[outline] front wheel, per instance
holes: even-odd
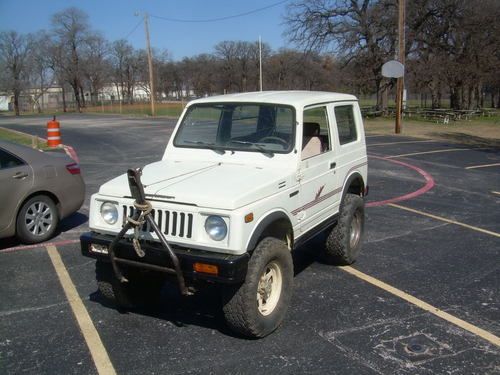
[[[225,317],[230,328],[239,333],[249,337],[263,337],[269,334],[279,327],[284,318],[292,297],[293,281],[293,264],[290,252],[285,243],[275,238],[267,237],[260,241],[249,262],[245,283],[235,288],[228,288],[224,290],[224,305],[223,309]]]
[[[322,258],[326,263],[342,265],[348,265],[355,262],[361,249],[364,231],[364,200],[359,196],[347,193],[341,205],[340,214],[338,222],[332,229],[328,235],[326,240],[325,247],[322,254]]]
[[[56,229],[59,219],[58,210],[53,200],[47,196],[43,195],[37,195],[26,201],[22,206],[17,216],[16,229],[16,236],[24,243],[36,243],[45,241],[52,237]]]

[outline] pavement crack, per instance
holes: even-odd
[[[69,303],[65,302],[60,302],[58,303],[41,306],[26,308],[17,309],[0,312],[0,317],[4,317],[9,316],[15,314],[29,312],[38,311],[46,309],[49,309],[58,306],[66,305]]]

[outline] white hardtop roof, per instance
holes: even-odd
[[[300,107],[322,103],[342,101],[357,101],[356,97],[352,95],[340,93],[313,91],[264,91],[260,92],[252,92],[232,94],[214,96],[195,100],[189,103],[189,105],[195,104],[221,102],[255,102],[262,103],[285,104]]]

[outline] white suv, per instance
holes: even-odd
[[[136,222],[136,230],[123,227],[136,212],[126,173],[106,183],[91,197],[89,233],[81,235],[82,254],[97,259],[96,274],[101,293],[123,307],[130,307],[150,297],[158,297],[165,278],[170,274],[177,275],[183,293],[187,294],[204,283],[217,283],[222,285],[223,308],[229,327],[246,336],[262,337],[274,331],[282,322],[292,295],[294,273],[291,251],[319,233],[326,233],[325,245],[321,252],[322,259],[328,263],[349,264],[354,262],[361,247],[364,223],[364,197],[368,191],[366,147],[362,119],[357,100],[354,96],[336,93],[300,91],[277,91],[223,95],[191,101],[184,111],[167,146],[162,160],[145,166],[142,171],[142,182],[146,199],[152,206],[151,217],[155,222]]]

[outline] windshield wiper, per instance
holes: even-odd
[[[229,142],[233,143],[246,145],[253,146],[266,156],[271,157],[275,156],[273,155],[275,154],[271,151],[262,146],[262,144],[236,140],[232,140]]]
[[[215,144],[201,141],[196,141],[184,140],[184,143],[190,144],[194,144],[203,146],[205,148],[212,150],[217,153],[221,154],[225,154],[225,150],[221,148],[216,146]]]

